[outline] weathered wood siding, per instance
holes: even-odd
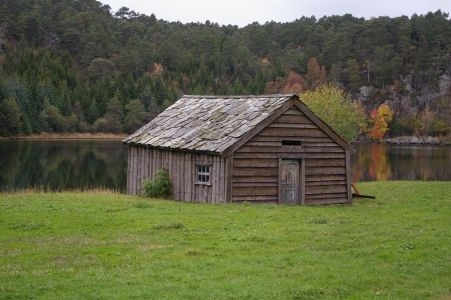
[[[346,170],[347,158],[346,150],[330,137],[294,105],[284,113],[247,142],[235,151],[233,161],[233,174],[232,201],[236,203],[247,201],[254,203],[278,203],[279,167],[279,158],[292,158],[304,160],[304,174],[300,174],[306,180],[302,184],[305,204],[340,203],[348,203],[349,195],[349,175]],[[282,140],[301,140],[301,146],[282,146]]]
[[[200,154],[189,152],[173,151],[142,147],[130,146],[129,151],[127,182],[127,194],[141,195],[141,182],[148,177],[154,179],[155,173],[160,167],[165,166],[169,169],[169,174],[172,184],[172,199],[181,201],[194,202],[217,203],[226,203],[226,191],[228,187],[226,180],[226,163],[227,159],[218,155]],[[210,185],[197,184],[195,183],[197,176],[196,164],[210,164]]]

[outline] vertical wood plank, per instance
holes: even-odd
[[[139,146],[138,151],[137,159],[138,161],[138,165],[137,176],[138,174],[137,183],[137,194],[140,195],[141,195],[141,190],[142,172],[143,163],[142,160],[143,155],[142,157],[143,148]]]
[[[183,192],[183,201],[187,201],[187,196],[189,179],[190,175],[189,177],[188,162],[189,158],[187,153],[183,153],[183,165],[184,173],[183,187],[184,185]]]
[[[193,154],[189,153],[187,155],[187,166],[188,170],[187,174],[189,177],[187,181],[187,201],[192,202],[194,202],[194,199],[192,194],[193,188],[193,180],[192,167],[193,169],[192,155]]]
[[[211,169],[213,178],[212,181],[212,202],[215,203],[219,203],[218,199],[219,179],[219,174],[218,172],[220,168],[219,159],[219,157],[218,156],[214,156],[213,161],[213,167],[212,171]]]
[[[198,184],[198,189],[200,202],[205,203],[205,193],[204,189],[206,187],[202,184]]]
[[[173,154],[173,161],[172,159],[174,166],[173,168],[174,172],[174,182],[176,182],[176,188],[174,191],[173,199],[176,200],[180,200],[179,193],[180,189],[179,182],[179,167],[178,163],[179,161],[177,152],[172,152]]]
[[[305,205],[305,159],[301,159],[301,168],[300,172],[301,172],[300,177],[301,179],[300,186],[301,192],[300,190],[301,201],[301,205]]]
[[[177,171],[177,187],[178,185],[177,194],[177,200],[181,201],[182,199],[182,187],[183,183],[181,179],[182,179],[183,175],[181,165],[181,152],[176,152]]]
[[[151,163],[150,176],[149,176],[152,180],[154,175],[155,170],[156,160],[156,151],[157,151],[156,149],[152,149],[151,151],[152,155],[151,160],[152,162]]]
[[[226,203],[225,192],[225,176],[226,170],[225,166],[226,162],[226,158],[222,157],[220,157],[220,164],[219,183],[219,201],[224,204]]]
[[[179,179],[180,191],[180,201],[184,201],[184,192],[185,184],[184,179],[186,176],[184,167],[185,165],[184,160],[185,156],[183,152],[180,152],[179,155],[180,165],[180,169],[179,171],[180,175]]]
[[[143,171],[143,180],[150,176],[146,175],[149,173],[149,150],[148,148],[144,148],[144,157],[143,162],[144,160]]]
[[[168,162],[167,166],[169,170],[170,179],[172,183],[171,192],[171,199],[176,199],[177,183],[176,177],[177,173],[176,169],[175,156],[173,152],[174,151],[167,151],[168,153]]]
[[[222,163],[222,158],[223,157],[219,156],[217,158],[217,174],[216,172],[217,180],[217,185],[216,196],[216,200],[218,203],[222,203],[220,195],[221,195],[221,188],[220,190],[221,185],[220,180],[221,182]]]
[[[170,169],[169,163],[170,157],[170,153],[172,152],[168,151],[165,151],[166,156],[165,157],[164,165],[169,169]]]
[[[147,177],[150,178],[152,173],[152,166],[153,162],[152,160],[153,154],[153,150],[154,149],[150,148],[148,150],[148,172]]]
[[[156,178],[155,177],[155,173],[156,171],[159,167],[159,161],[161,153],[161,150],[157,149],[156,148],[154,153],[155,157],[155,159],[154,157],[155,163],[153,167],[152,179]]]
[[[347,201],[350,205],[352,202],[351,183],[351,162],[350,153],[347,149],[346,151],[346,166],[347,184]]]
[[[211,186],[204,186],[204,191],[207,204],[208,203],[212,203],[212,199],[211,197],[212,193],[212,189]]]
[[[140,147],[138,149],[138,180],[136,188],[138,196],[139,195],[141,195],[141,187],[142,175],[143,163],[142,159],[143,155],[143,149],[144,148]]]
[[[131,148],[132,147],[128,146],[128,156],[127,165],[127,179],[126,194],[130,194],[130,177],[131,159]]]
[[[132,187],[132,194],[135,195],[137,194],[136,187],[136,182],[137,178],[136,174],[137,166],[137,157],[136,153],[137,151],[137,147],[132,147],[133,150],[132,155],[133,167],[131,171],[132,173],[132,184],[131,189]]]
[[[147,177],[145,177],[146,167],[146,160],[147,153],[146,148],[141,147],[141,170],[139,186],[140,196],[142,191],[141,185],[142,181]]]
[[[226,203],[232,203],[233,182],[233,158],[234,154],[232,152],[227,158],[226,167],[226,171],[225,182],[226,192],[225,197]]]
[[[128,179],[129,185],[129,194],[133,195],[133,186],[132,188],[133,182],[133,150],[133,146],[129,146],[129,150],[130,164],[129,174],[130,178]]]

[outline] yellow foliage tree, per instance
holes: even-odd
[[[300,99],[320,118],[325,122],[344,139],[349,141],[355,139],[359,133],[360,125],[365,122],[365,116],[357,103],[352,102],[348,94],[337,88],[326,85],[318,87],[315,91],[306,91],[300,95]]]
[[[388,124],[392,119],[393,115],[393,111],[391,111],[388,105],[382,104],[378,109],[370,112],[370,123],[372,127],[369,132],[368,137],[374,140],[382,140],[383,136],[388,130]]]

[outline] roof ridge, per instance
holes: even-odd
[[[204,98],[202,99],[215,98],[265,98],[286,97],[291,97],[297,94],[293,93],[291,94],[273,94],[253,95],[190,95],[186,94],[181,97],[182,98]]]

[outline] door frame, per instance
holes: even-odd
[[[289,155],[287,156],[282,156],[278,157],[278,204],[282,204],[282,160],[286,159],[295,160],[299,160],[299,179],[298,188],[299,186],[298,194],[297,205],[305,205],[305,163],[306,155],[299,155],[295,156]]]

